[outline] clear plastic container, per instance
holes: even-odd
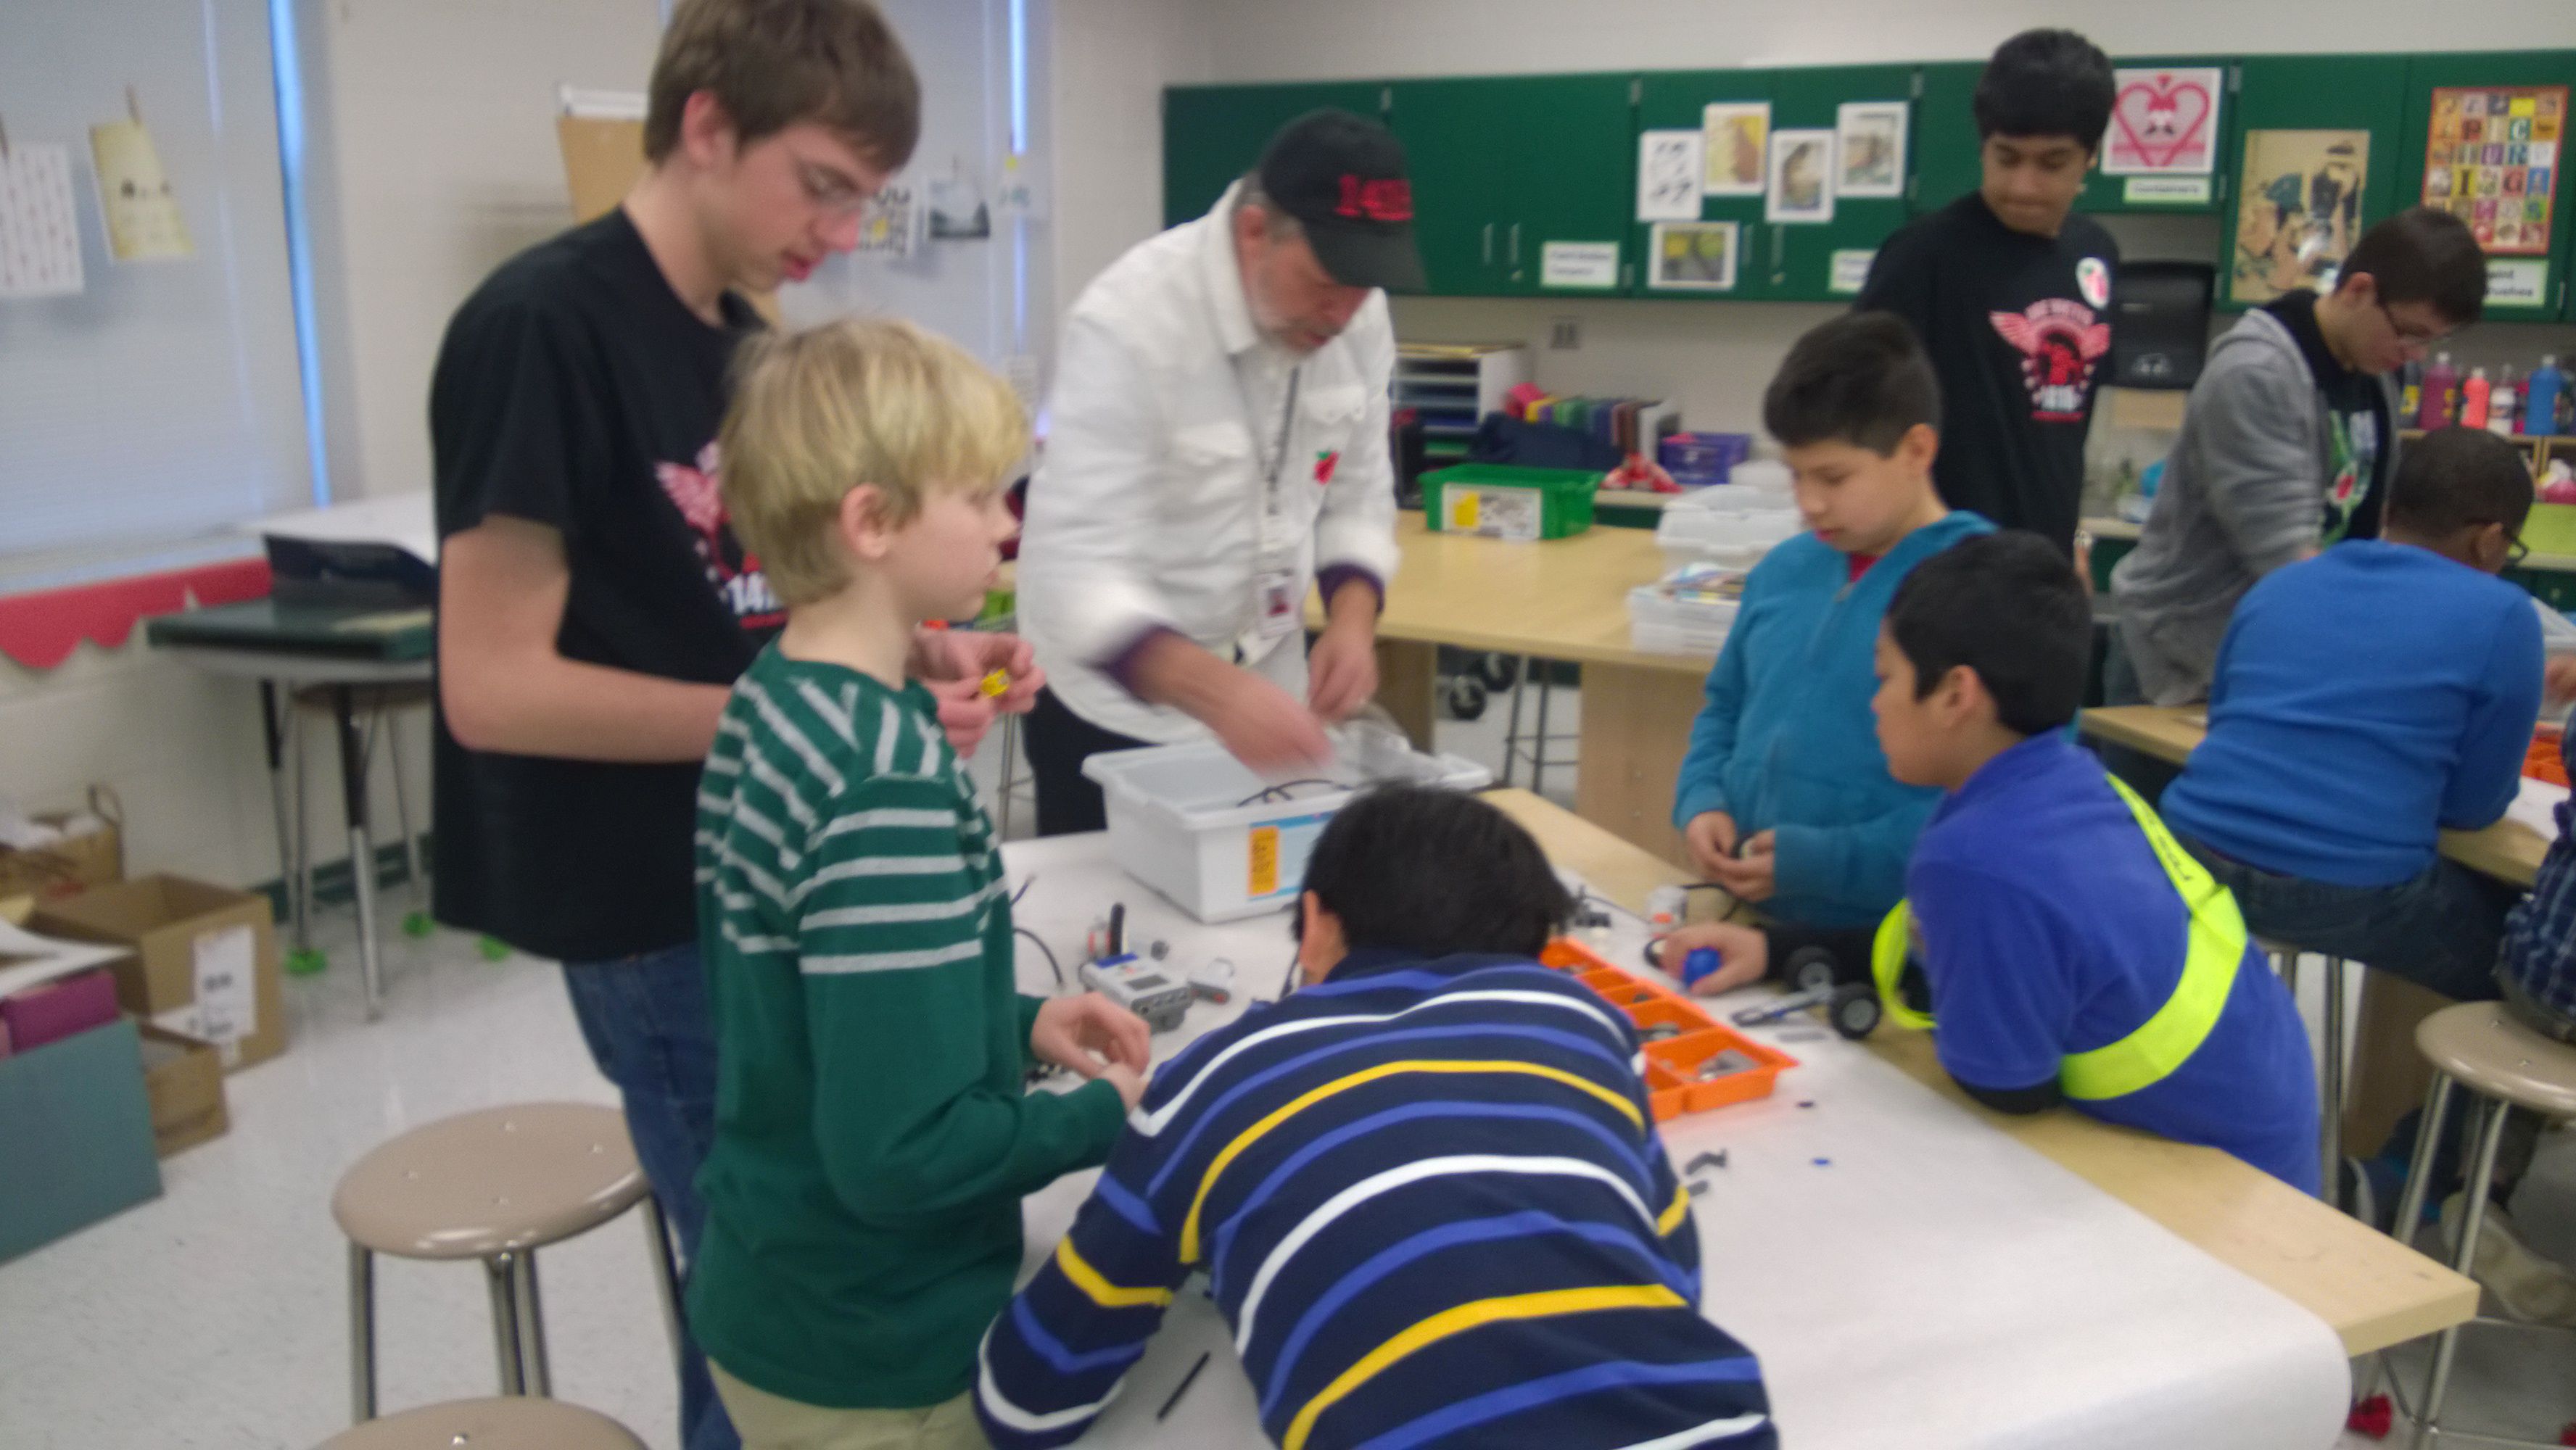
[[[1713,656],[1721,649],[1740,607],[1743,571],[1700,564],[1679,569],[1659,582],[1633,589],[1628,596],[1632,648],[1651,652]]]
[[[1313,777],[1274,783],[1254,773],[1212,740],[1097,754],[1084,762],[1084,774],[1103,786],[1111,856],[1130,874],[1203,922],[1220,922],[1277,910],[1292,903],[1302,887],[1308,854],[1326,822],[1369,783],[1396,779],[1466,790],[1492,783],[1489,770],[1455,755],[1428,755],[1345,729],[1336,740],[1342,758]]]

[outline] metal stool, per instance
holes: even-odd
[[[2455,1083],[2465,1084],[2475,1100],[2468,1130],[2474,1135],[2461,1234],[2451,1267],[2466,1276],[2472,1266],[2491,1191],[2491,1183],[2509,1109],[2517,1106],[2556,1120],[2576,1119],[2576,1048],[2551,1040],[2513,1018],[2499,1003],[2456,1004],[2427,1018],[2417,1027],[2416,1043],[2435,1069],[2424,1110],[2423,1125],[2396,1219],[2402,1242],[2421,1218],[2440,1135],[2438,1130]],[[2440,1433],[2438,1419],[2449,1385],[2460,1325],[2441,1332],[2421,1406],[2416,1443],[2420,1447]],[[2499,1442],[2503,1437],[2477,1435],[2464,1437]],[[2537,1441],[2502,1441],[2542,1446]],[[2505,1323],[2481,1318],[2476,1323]]]
[[[2349,1210],[2341,1191],[2342,1127],[2346,1097],[2348,959],[2319,953],[2325,963],[2321,1103],[2322,1197],[2333,1207]],[[2293,943],[2260,939],[2257,946],[2275,960],[2277,973],[2297,1003],[2300,948]]]
[[[366,1422],[376,1415],[373,1254],[428,1260],[481,1259],[489,1286],[501,1390],[506,1396],[551,1394],[535,1257],[537,1248],[579,1235],[637,1206],[642,1210],[676,1365],[680,1343],[677,1279],[667,1232],[618,1111],[589,1104],[522,1104],[462,1114],[412,1130],[371,1151],[342,1176],[333,1196],[332,1213],[349,1241],[353,1421]]]
[[[474,1450],[645,1450],[644,1443],[618,1423],[589,1409],[545,1399],[504,1398],[448,1402],[365,1422],[326,1441],[318,1450],[448,1450],[467,1446]]]

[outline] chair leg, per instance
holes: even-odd
[[[352,1420],[356,1424],[375,1418],[377,1409],[374,1321],[374,1285],[372,1252],[354,1241],[348,1247]]]
[[[401,717],[389,714],[384,717],[386,756],[392,781],[397,820],[401,832],[406,873],[414,910],[424,912],[430,909],[419,841],[408,807],[408,796],[401,745]]]
[[[2507,1102],[2481,1100],[2478,1104],[2480,1111],[2476,1151],[2467,1190],[2460,1240],[2452,1257],[2454,1270],[2466,1276],[2472,1266],[2491,1191],[2491,1182],[2509,1110]],[[2453,1368],[2460,1326],[2455,1324],[2441,1331],[2421,1408],[2415,1443],[2419,1450],[2438,1432],[2438,1420]]]
[[[1509,789],[1514,778],[1523,704],[1523,694],[1528,672],[1528,660],[1523,658],[1519,669],[1515,672],[1504,748],[1502,785]]]
[[[507,1397],[526,1394],[521,1344],[518,1330],[515,1285],[515,1255],[505,1253],[483,1260],[490,1299],[501,1393]]]
[[[674,1362],[680,1358],[684,1341],[680,1287],[669,1230],[656,1200],[648,1193],[640,1202],[657,1291],[662,1307]]]
[[[2431,1080],[2419,1125],[2418,1138],[2395,1217],[2391,1223],[2391,1234],[2400,1243],[2412,1247],[2429,1191],[2429,1180],[2439,1148],[2439,1131],[2455,1085],[2450,1076],[2436,1071]]]
[[[2346,1207],[2341,1187],[2342,1131],[2346,1086],[2346,995],[2349,966],[2344,958],[2328,956],[2324,963],[2323,1075],[2321,1152],[2324,1170],[2322,1184],[2326,1201],[2337,1208]]]
[[[1530,789],[1533,794],[1544,795],[1544,782],[1549,744],[1548,721],[1552,699],[1552,677],[1543,676],[1541,681],[1536,730],[1532,760],[1532,780]]]
[[[551,1398],[550,1368],[544,1331],[535,1252],[531,1250],[516,1255],[513,1261],[513,1281],[515,1293],[518,1335],[528,1394]]]

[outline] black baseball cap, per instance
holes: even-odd
[[[1411,195],[1402,145],[1386,127],[1343,110],[1315,110],[1287,125],[1272,138],[1256,169],[1263,192],[1283,211],[1299,221],[1318,260],[1334,280],[1346,286],[1419,291],[1426,283],[1413,232]]]

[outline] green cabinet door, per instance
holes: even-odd
[[[2231,149],[2219,159],[2232,196],[2226,209],[2218,305],[2232,310],[2260,304],[2290,286],[2322,281],[2313,258],[2343,256],[2360,231],[2406,205],[2398,184],[2408,57],[2387,55],[2248,56],[2236,64]]]
[[[1382,117],[1385,87],[1377,81],[1168,87],[1163,103],[1164,221],[1168,228],[1204,215],[1232,183],[1253,167],[1273,134],[1286,123],[1314,110],[1330,107],[1373,118]]]
[[[2569,90],[2576,87],[2576,51],[2424,54],[2409,57],[2405,83],[2405,112],[2397,166],[2397,204],[2442,203],[2486,234],[2490,278],[2486,317],[2497,320],[2547,320],[2565,315],[2571,248],[2568,214],[2572,188],[2563,180],[2567,144]],[[2556,92],[2526,114],[2516,109],[2501,117],[2469,113],[2486,102],[2485,88],[2546,87]],[[2436,90],[2464,87],[2466,103],[2436,111]],[[2526,191],[2545,157],[2548,194],[2536,205]],[[2463,181],[2474,195],[2459,197]],[[2440,179],[2428,186],[2428,170]],[[2556,115],[2541,113],[2553,102]]]
[[[1893,196],[1836,195],[1831,221],[1767,225],[1760,250],[1746,257],[1767,275],[1767,295],[1784,301],[1846,301],[1856,295],[1877,247],[1910,218],[1901,170]],[[1908,64],[1787,69],[1773,73],[1773,123],[1775,128],[1836,130],[1845,103],[1884,103],[1911,110],[1916,68]],[[1835,187],[1841,188],[1840,163],[1837,152]]]
[[[1623,74],[1423,79],[1391,83],[1390,124],[1406,147],[1428,290],[1435,295],[1525,295],[1543,292],[1617,292],[1633,202],[1634,152],[1630,78]],[[1552,284],[1546,264],[1550,246],[1594,248],[1589,255],[1607,262],[1570,285]]]
[[[1985,66],[1983,60],[1929,63],[1919,68],[1920,86],[1914,112],[1911,209],[1915,216],[1937,211],[1981,186],[1980,142],[1972,110],[1973,92]]]
[[[1773,296],[1763,196],[1719,194],[1700,198],[1701,221],[1735,224],[1733,285],[1717,290],[1712,280],[1723,275],[1714,254],[1659,272],[1653,250],[1654,226],[1631,222],[1629,233],[1640,265],[1632,292],[1663,298],[1765,299]],[[1639,130],[1704,130],[1708,106],[1722,104],[1770,106],[1772,99],[1772,72],[1739,70],[1648,73],[1639,79],[1636,123]],[[1756,175],[1767,174],[1767,120],[1758,147],[1747,133],[1742,139]],[[1711,146],[1731,145],[1731,129],[1709,140]],[[1633,145],[1624,174],[1634,178],[1636,165]],[[1675,237],[1675,245],[1687,248],[1697,244],[1692,236]],[[1712,164],[1721,172],[1728,168],[1721,157]]]

